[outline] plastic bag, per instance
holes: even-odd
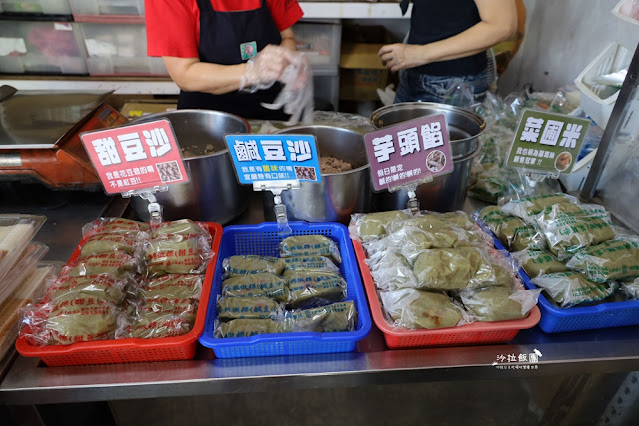
[[[265,272],[281,275],[285,267],[284,259],[273,257],[254,255],[235,255],[223,260],[224,277],[228,277]]]
[[[141,246],[148,238],[148,234],[141,234],[137,235],[127,234],[94,234],[84,241],[81,248],[80,258],[83,258],[109,252],[120,251],[126,252],[127,254],[134,255]]]
[[[221,320],[244,319],[272,319],[280,317],[284,307],[279,303],[272,299],[267,297],[220,297],[217,302],[217,310],[218,316]]]
[[[284,317],[285,329],[290,332],[346,332],[355,330],[357,322],[357,310],[353,301],[344,301],[310,309],[290,311],[286,312]]]
[[[106,274],[119,279],[126,279],[133,280],[136,275],[142,272],[142,265],[139,259],[123,251],[115,251],[102,253],[81,258],[67,264],[60,272],[60,276],[82,276]]]
[[[347,295],[347,286],[345,281],[340,275],[322,272],[306,271],[296,271],[286,276],[287,284],[290,290],[290,299],[289,306],[292,308],[307,308],[320,306],[344,300]]]
[[[270,319],[236,319],[226,322],[215,321],[214,329],[214,336],[218,338],[251,337],[249,336],[264,334],[269,334],[282,332],[281,328],[281,324],[274,320]]]
[[[459,291],[460,298],[464,306],[470,313],[474,315],[477,321],[497,321],[521,319],[527,317],[531,309],[536,305],[538,296],[541,290],[532,290],[516,289],[500,286],[495,286],[479,289]]]
[[[600,283],[615,280],[625,280],[639,277],[639,238],[624,238],[607,241],[598,245],[591,246],[577,252],[566,264],[569,268],[581,271],[589,280]]]
[[[140,232],[148,232],[150,229],[149,225],[143,222],[136,221],[122,218],[114,218],[102,217],[86,224],[82,228],[82,236],[85,238],[97,234],[136,234]]]
[[[270,273],[254,273],[256,274],[241,275],[225,279],[222,283],[221,295],[225,297],[256,297],[260,296],[272,298],[280,302],[288,303],[290,296],[289,286],[288,288],[286,281],[277,275]]]
[[[444,292],[431,292],[412,289],[402,289],[397,291],[380,292],[379,296],[384,310],[390,319],[391,324],[397,327],[416,329],[422,328],[431,329],[454,327],[463,322],[464,309],[456,304]]]
[[[634,300],[639,300],[639,278],[632,281],[621,282],[620,287],[627,299]]]
[[[390,223],[402,222],[412,216],[405,211],[393,210],[395,211],[380,212],[365,214],[352,214],[349,227],[351,238],[363,242],[369,242],[384,236],[389,232],[388,230]]]
[[[45,301],[53,301],[55,304],[58,299],[67,299],[72,297],[79,298],[95,298],[109,301],[117,305],[122,302],[125,296],[125,289],[129,282],[127,279],[121,279],[105,274],[98,275],[87,275],[83,276],[63,275],[59,276],[46,290]]]
[[[546,207],[550,207],[556,204],[565,203],[571,203],[575,204],[579,201],[574,197],[566,194],[559,193],[557,194],[543,195],[513,200],[505,204],[501,207],[501,211],[509,215],[518,217],[530,224],[533,224],[534,217],[544,211]]]
[[[341,257],[339,249],[336,243],[332,240],[322,235],[302,235],[298,236],[293,236],[285,238],[281,243],[280,248],[282,257],[301,256],[325,256],[331,259],[336,264],[341,264]]]
[[[490,262],[488,253],[474,247],[460,247],[448,249],[435,249],[425,250],[417,257],[413,266],[413,271],[417,279],[419,288],[437,290],[455,290],[478,287],[495,279],[495,272]]]
[[[164,237],[172,235],[181,235],[188,238],[192,238],[200,235],[205,237],[210,247],[212,238],[207,228],[204,224],[187,219],[173,221],[160,223],[158,226],[154,226],[152,230],[152,238]]]
[[[171,274],[167,274],[157,278],[145,280],[141,285],[138,291],[141,299],[167,298],[172,299],[192,299],[199,300],[203,285],[204,278],[203,275]]]
[[[146,253],[147,277],[152,278],[167,274],[199,274],[204,272],[213,256],[209,242],[205,236],[187,237],[177,234],[174,234],[166,236],[158,237],[146,243],[144,247]]]
[[[293,256],[284,258],[285,266],[283,274],[285,276],[294,271],[320,271],[338,274],[340,273],[339,269],[328,257],[320,256]]]
[[[540,233],[532,226],[526,224],[520,218],[503,213],[499,207],[495,206],[489,206],[480,211],[477,216],[507,249],[511,251],[519,251],[530,247],[535,248],[542,248],[546,245],[544,236]]]
[[[541,288],[549,295],[551,299],[561,307],[565,308],[581,304],[593,303],[604,300],[614,293],[618,287],[615,282],[597,283],[587,280],[581,273],[572,271],[547,274],[532,278],[532,282],[537,286]]]
[[[411,265],[401,253],[395,250],[388,250],[386,251],[381,251],[369,257],[366,261],[368,265],[375,284],[378,289],[387,290],[394,290],[402,288],[418,288],[419,286]]]
[[[511,254],[528,276],[532,278],[536,277],[539,275],[558,272],[564,272],[569,270],[569,268],[548,251],[532,248],[519,251]]]

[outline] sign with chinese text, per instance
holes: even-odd
[[[105,189],[108,194],[126,193],[130,191],[189,181],[174,133],[169,121],[165,119],[136,125],[119,127],[93,132],[81,133],[81,139],[93,164],[96,169]]]
[[[308,135],[272,134],[270,135],[227,135],[225,138],[234,163],[239,182],[243,184],[250,184],[263,181],[286,181],[295,180],[302,181],[321,182],[319,159],[314,136]]]
[[[453,172],[453,159],[449,139],[449,135],[445,115],[439,114],[434,116],[423,117],[370,133],[365,135],[365,142],[374,188],[378,191],[407,184],[428,178]]]
[[[565,173],[570,173],[576,161],[589,126],[590,120],[565,115],[526,109],[522,113],[506,163],[508,167],[552,174]]]

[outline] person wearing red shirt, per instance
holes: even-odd
[[[297,0],[145,0],[145,8],[148,55],[162,57],[171,78],[181,89],[178,101],[178,109],[211,109],[228,112],[247,118],[282,120],[288,118],[281,109],[275,111],[262,107],[262,103],[272,103],[281,89],[281,85],[277,83],[287,65],[292,61],[292,52],[296,50],[296,41],[292,26],[304,15]]]

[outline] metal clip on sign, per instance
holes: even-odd
[[[158,225],[163,221],[162,210],[162,206],[157,201],[155,194],[157,192],[164,192],[168,191],[168,185],[163,185],[150,188],[139,190],[130,191],[122,194],[123,198],[129,198],[132,196],[138,196],[147,201],[148,201],[148,209],[150,217],[150,221],[151,225]]]
[[[282,236],[287,236],[291,234],[292,230],[288,223],[287,211],[286,206],[282,204],[281,193],[285,190],[298,189],[300,186],[300,182],[296,180],[292,180],[288,181],[266,181],[254,182],[253,185],[255,191],[271,191],[274,196],[274,210],[278,226],[278,233]]]
[[[408,200],[406,206],[413,214],[417,214],[420,210],[420,205],[418,200],[416,196],[417,186],[423,183],[429,183],[433,181],[433,177],[427,177],[420,180],[406,185],[402,185],[389,188],[389,192],[396,192],[400,190],[407,190]]]

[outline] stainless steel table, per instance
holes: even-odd
[[[549,335],[536,328],[521,331],[510,344],[402,350],[387,350],[381,331],[374,327],[370,335],[359,344],[356,352],[348,353],[233,359],[215,359],[212,350],[200,346],[194,360],[188,361],[65,367],[45,367],[38,360],[17,356],[9,368],[0,386],[0,404],[25,405],[91,401],[110,401],[143,398],[173,397],[282,390],[364,386],[384,384],[533,377],[556,375],[574,375],[628,372],[639,370],[639,327],[630,327]],[[70,220],[68,224],[59,228],[75,227],[101,214],[99,210],[77,209],[78,214],[56,219],[56,223]],[[263,219],[260,194],[253,198],[249,211],[237,219],[236,223],[256,223]],[[520,354],[540,353],[537,363],[499,362],[500,356],[518,358]],[[116,212],[123,213],[123,203],[107,204]],[[78,240],[77,232],[69,236],[67,243],[75,244]],[[69,248],[59,247],[61,258],[68,256]],[[467,204],[467,211],[475,207]]]

